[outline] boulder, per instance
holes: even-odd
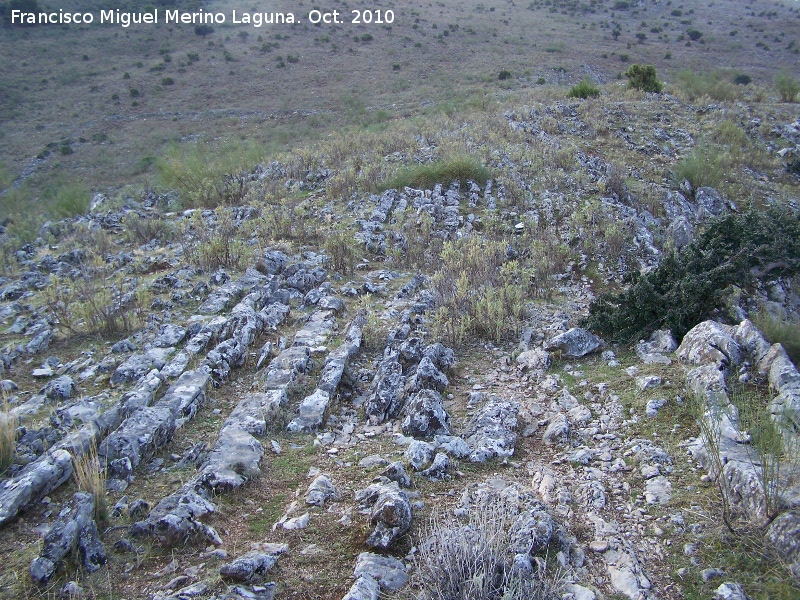
[[[435,448],[432,444],[422,441],[414,440],[409,443],[405,453],[405,457],[411,467],[416,471],[420,471],[431,462],[434,454]]]
[[[517,362],[521,369],[532,372],[540,375],[549,369],[551,362],[550,354],[544,350],[537,348],[520,353],[517,358]]]
[[[734,328],[720,324],[714,321],[706,321],[697,325],[686,334],[676,352],[679,359],[685,363],[696,366],[711,364],[724,368],[740,364],[743,359],[741,349],[733,337]]]
[[[362,552],[357,558],[354,576],[357,579],[365,574],[369,575],[372,579],[379,583],[382,588],[393,591],[398,591],[404,587],[408,581],[408,577],[405,565],[400,561],[391,557],[387,557],[368,552]]]
[[[584,329],[578,328],[574,328],[557,335],[550,339],[546,344],[544,350],[551,352],[560,351],[563,356],[576,358],[584,356],[600,349],[605,345],[603,340]]]
[[[342,496],[326,475],[321,474],[314,479],[308,489],[305,500],[306,504],[321,507],[328,501],[338,501]]]
[[[519,402],[492,398],[482,407],[475,414],[467,425],[465,440],[472,450],[469,457],[471,462],[484,462],[494,457],[507,458],[513,455],[517,436],[514,431],[517,427],[517,417],[519,410]]]
[[[370,523],[375,528],[366,541],[367,546],[386,549],[409,530],[412,522],[412,508],[407,495],[393,482],[392,484],[373,484],[358,493],[355,499],[366,508],[371,506],[370,517]]]
[[[253,550],[224,565],[220,569],[220,576],[224,579],[242,582],[256,582],[261,581],[266,574],[276,563],[280,555],[288,550],[288,544],[281,544],[269,549],[272,551],[260,550]]]
[[[373,380],[371,393],[364,406],[365,414],[373,424],[379,424],[395,416],[399,411],[402,405],[404,380],[402,367],[395,355],[382,362]]]
[[[437,435],[448,435],[450,431],[450,417],[444,408],[441,395],[436,391],[429,389],[423,389],[411,396],[404,409],[406,416],[402,424],[402,430],[404,435],[417,438],[430,439]]]

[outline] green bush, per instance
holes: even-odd
[[[662,89],[662,84],[658,81],[655,67],[652,65],[646,65],[632,64],[624,75],[629,79],[629,88],[638,89],[645,92],[660,93]]]
[[[580,83],[572,87],[568,92],[567,97],[572,98],[579,98],[583,99],[600,97],[600,90],[591,84],[588,79],[583,79]]]
[[[131,210],[123,219],[122,223],[125,239],[130,242],[139,245],[148,243],[154,239],[165,241],[172,237],[174,233],[174,229],[171,223],[159,217],[141,217]]]
[[[408,187],[419,189],[431,189],[436,184],[448,185],[457,179],[463,187],[469,179],[483,186],[491,175],[489,170],[476,158],[468,155],[459,155],[450,158],[419,166],[405,168],[378,187],[380,191],[391,189],[402,189]]]
[[[604,294],[592,303],[584,325],[610,341],[631,342],[644,338],[656,329],[667,328],[677,337],[682,337],[688,330],[722,306],[726,288],[733,285],[745,288],[754,284],[757,278],[800,273],[800,217],[789,209],[773,206],[763,211],[751,210],[745,213],[725,215],[711,220],[695,240],[679,251],[667,254],[656,269],[644,275],[633,273],[628,290],[613,294]]]
[[[333,231],[326,235],[323,246],[330,262],[330,265],[334,271],[344,274],[348,274],[353,271],[358,255],[356,242],[351,231]]]
[[[800,83],[785,70],[781,70],[775,77],[774,82],[782,102],[794,102],[800,88]]]
[[[501,80],[507,80],[512,78],[512,75],[510,71],[506,70],[502,70],[499,72],[498,79]]]
[[[687,31],[687,35],[691,41],[698,41],[703,35],[703,33],[698,30],[694,29],[691,29]]]

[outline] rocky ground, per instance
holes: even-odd
[[[399,590],[413,596],[435,531],[461,531],[485,506],[500,507],[507,526],[509,570],[563,598],[764,597],[789,571],[772,571],[779,558],[797,575],[797,493],[790,483],[783,490],[788,510],[766,530],[774,550],[758,578],[716,547],[726,544],[712,450],[701,442],[698,417],[724,411],[724,438],[740,444],[735,414],[723,399],[726,376],[770,385],[770,406],[797,406],[800,376],[784,352],[768,344],[745,318],[756,305],[790,315],[800,307],[796,282],[776,279],[738,307],[739,327],[701,324],[679,344],[665,331],[633,348],[612,347],[577,326],[598,288],[617,285],[628,270],[656,265],[665,248],[685,245],[704,220],[739,208],[714,187],[669,186],[660,170],[690,145],[695,134],[662,127],[663,119],[629,125],[622,104],[606,105],[590,126],[585,105],[558,102],[506,111],[499,122],[514,144],[487,150],[498,177],[485,184],[363,194],[336,202],[325,196],[325,180],[336,174],[316,168],[302,180],[290,179],[279,162],[248,173],[248,182],[276,181],[313,203],[320,225],[334,213],[360,251],[352,269],[338,267],[329,246],[273,242],[254,233],[265,212],[257,205],[165,213],[174,233],[132,242],[127,214],[146,221],[164,212],[169,198],[150,193],[119,207],[99,195],[87,216],[46,225],[38,242],[19,248],[0,283],[3,393],[16,438],[15,458],[0,482],[0,546],[8,560],[0,581],[3,597],[194,598],[373,598]],[[556,222],[555,235],[573,247],[572,259],[550,277],[547,293],[530,300],[521,334],[499,344],[473,339],[451,349],[429,330],[435,305],[430,274],[410,268],[397,254],[408,251],[411,235],[397,224],[428,214],[435,239],[480,235],[496,220],[509,230],[509,241],[537,222]],[[611,155],[644,154],[653,159],[618,189],[611,185],[613,165],[596,154],[578,151],[566,169],[532,178],[514,154],[519,145],[554,153],[603,121]],[[749,120],[752,139],[780,126],[761,173],[745,173],[761,195],[792,193],[797,183],[775,151],[797,143],[797,123]],[[583,206],[589,195],[598,195],[599,213],[629,233],[622,250],[588,242],[600,224],[562,216]],[[227,268],[211,268],[197,259],[216,234],[242,236],[242,259]],[[740,455],[736,474],[737,506],[758,517],[758,478]],[[106,492],[97,497],[77,490],[75,472],[81,457],[99,460]],[[698,110],[667,96],[647,105],[651,114]],[[659,193],[649,206],[632,192],[639,180]],[[85,333],[93,318],[112,322],[116,333]],[[529,191],[529,205],[512,206],[511,188]],[[741,106],[703,108],[735,116],[748,111]],[[99,280],[94,288],[80,287],[86,278]],[[421,138],[419,152],[436,154]]]

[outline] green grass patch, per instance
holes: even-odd
[[[379,191],[390,189],[402,189],[406,187],[418,189],[432,189],[437,182],[445,186],[455,181],[459,181],[463,187],[469,179],[483,186],[491,176],[491,172],[477,158],[466,155],[460,155],[451,158],[413,167],[405,167],[379,186]]]
[[[86,214],[90,208],[91,196],[89,191],[81,185],[77,184],[72,184],[62,185],[56,184],[45,189],[41,198],[47,216],[55,218],[71,218]]]

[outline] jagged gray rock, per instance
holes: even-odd
[[[357,579],[365,574],[369,575],[373,580],[377,581],[382,588],[394,591],[399,591],[406,585],[408,578],[406,567],[401,561],[391,557],[387,557],[368,552],[362,552],[357,558],[353,576]]]
[[[342,600],[378,600],[380,595],[380,586],[377,581],[368,574],[362,574],[356,580]]]
[[[431,480],[442,480],[448,478],[447,469],[450,463],[449,459],[446,453],[441,452],[436,454],[430,467],[420,472],[420,475]]]
[[[769,527],[766,533],[766,538],[770,543],[786,560],[793,576],[796,580],[800,580],[800,510],[793,510],[782,513],[774,520]]]
[[[405,387],[405,391],[409,394],[424,389],[433,389],[439,392],[443,391],[450,384],[445,374],[438,369],[430,357],[424,356],[418,364],[412,377],[410,377]]]
[[[366,541],[367,546],[386,549],[410,529],[412,521],[412,508],[407,495],[399,489],[396,483],[390,484],[373,484],[356,494],[356,500],[365,507],[371,507],[370,522],[375,528]]]
[[[13,519],[24,508],[48,494],[70,478],[73,471],[72,454],[66,450],[59,448],[43,455],[35,461],[29,464],[16,476],[0,483],[0,526]]]
[[[402,430],[404,435],[417,438],[430,439],[437,435],[448,435],[450,431],[450,417],[444,408],[441,395],[436,391],[429,389],[423,389],[411,396],[408,400],[404,409],[406,416],[402,424]]]
[[[364,408],[365,414],[373,424],[379,424],[395,416],[402,407],[404,378],[402,366],[395,355],[383,360],[373,380],[370,396],[365,403]]]
[[[404,465],[400,461],[395,461],[387,466],[385,470],[381,473],[379,477],[385,478],[390,481],[398,483],[400,487],[408,488],[411,484],[411,480],[408,474],[406,473]]]
[[[224,565],[220,569],[220,576],[225,579],[243,582],[256,582],[261,581],[266,574],[276,563],[280,555],[288,550],[288,544],[282,544],[268,549],[271,551],[261,550],[253,550]]]
[[[329,354],[320,376],[317,389],[303,400],[298,409],[299,414],[288,424],[287,429],[294,432],[307,431],[312,431],[324,424],[331,396],[337,388],[349,361],[358,350],[361,344],[363,326],[366,320],[364,316],[358,316],[349,326],[342,345]]]
[[[733,337],[734,328],[720,324],[714,321],[706,321],[699,324],[687,332],[676,352],[679,359],[685,363],[697,366],[709,364],[714,364],[720,367],[726,367],[740,364],[742,360],[741,350]]]
[[[556,413],[551,419],[543,435],[543,440],[545,443],[550,445],[560,443],[564,443],[568,442],[570,430],[569,423],[566,416],[562,413]]]
[[[178,425],[178,420],[191,418],[205,399],[205,391],[210,379],[208,372],[199,370],[184,373],[155,405],[143,408],[135,412],[114,432],[103,441],[98,450],[98,455],[105,464],[110,464],[118,459],[125,458],[130,460],[131,468],[135,469],[141,462],[149,458],[158,449],[170,441]]]
[[[513,431],[517,428],[517,417],[519,410],[519,402],[493,398],[475,413],[467,426],[465,440],[471,448],[470,462],[484,462],[495,457],[506,458],[513,455],[517,438],[517,434]]]
[[[718,587],[715,591],[715,594],[713,600],[750,600],[748,596],[740,584],[731,582],[725,582]]]
[[[415,471],[419,471],[429,464],[433,458],[435,448],[432,444],[422,441],[416,440],[412,440],[408,445],[404,455],[409,464]]]
[[[309,487],[305,499],[306,504],[321,507],[328,501],[338,501],[342,496],[330,480],[328,476],[321,474],[315,478]]]

